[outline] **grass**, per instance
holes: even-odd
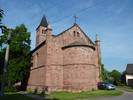
[[[34,99],[30,98],[26,96],[16,93],[6,93],[4,96],[0,97],[0,100],[36,100]]]
[[[133,88],[128,86],[118,86],[118,90],[126,91],[129,92],[133,92]]]
[[[74,100],[88,98],[93,98],[103,96],[117,96],[122,94],[123,92],[119,90],[109,90],[111,91],[107,90],[98,90],[94,91],[82,92],[78,93],[66,92],[53,92],[48,95],[48,98],[50,98],[50,100]],[[30,98],[26,96],[16,93],[6,93],[5,96],[1,97],[0,96],[0,100],[35,100],[37,99]]]
[[[54,92],[49,95],[50,98],[54,99],[54,98],[58,100],[74,100],[88,98],[93,98],[103,96],[117,96],[122,94],[124,92],[117,90],[109,90],[111,91],[107,90],[97,90],[95,91],[82,92],[78,93],[64,92]]]

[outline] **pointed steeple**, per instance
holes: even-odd
[[[96,41],[100,42],[98,41],[100,41],[98,34],[96,34]]]
[[[98,34],[96,34],[96,40],[95,41],[96,45],[100,46],[100,40]]]
[[[43,16],[41,21],[39,25],[36,30],[39,30],[37,29],[41,26],[46,27],[48,26],[48,24],[47,20],[45,16]]]

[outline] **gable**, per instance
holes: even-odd
[[[94,43],[92,41],[83,31],[77,24],[74,24],[74,25],[63,32],[55,36],[57,38],[63,39],[62,40],[62,41],[65,47],[65,45],[68,45],[72,43],[76,43],[74,42],[79,43],[85,45],[91,45],[89,44],[94,45]]]

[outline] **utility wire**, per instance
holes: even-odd
[[[79,10],[80,11],[75,12],[75,14],[73,15],[69,15],[65,16],[62,18],[53,22],[53,24],[55,24],[59,22],[67,19],[71,17],[72,16],[79,15],[79,14],[84,12],[91,8],[95,7],[99,4],[103,3],[105,1],[103,0],[103,1],[99,3],[95,3],[93,6],[89,6]]]

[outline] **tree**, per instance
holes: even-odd
[[[4,12],[0,7],[0,23],[1,25],[1,21],[3,17],[4,13]]]
[[[19,82],[23,80],[25,75],[26,75],[27,70],[30,62],[29,55],[28,57],[30,50],[30,34],[31,33],[27,32],[27,27],[26,29],[25,25],[21,24],[23,25],[18,26],[13,30],[12,39],[10,43],[10,55],[9,57],[10,61],[9,59],[8,75],[8,80],[11,85],[17,82]]]
[[[10,48],[9,63],[8,67],[7,82],[8,86],[12,86],[14,83],[18,82],[22,82],[24,79],[28,71],[30,62],[30,54],[29,56],[30,50],[30,32],[28,32],[26,26],[23,24],[22,24],[18,26],[14,29],[12,29],[11,40],[9,42]],[[2,48],[4,51],[4,45],[7,37],[8,31],[8,29],[5,29],[2,36],[1,35],[1,40],[0,38]]]
[[[105,81],[106,79],[106,71],[104,67],[104,64],[101,64],[101,75],[102,81]]]
[[[109,74],[110,74],[110,78],[113,82],[115,85],[119,85],[121,82],[121,73],[120,72],[116,70],[112,70]]]
[[[121,81],[122,85],[126,85],[126,71],[123,71],[121,77]]]
[[[1,35],[0,38],[0,82],[1,84],[1,79],[2,71],[2,67],[4,63],[4,51],[6,50],[2,49],[1,48],[1,41],[2,43],[1,39]],[[1,23],[4,13],[3,11],[0,7],[0,29],[2,29],[2,21]]]

